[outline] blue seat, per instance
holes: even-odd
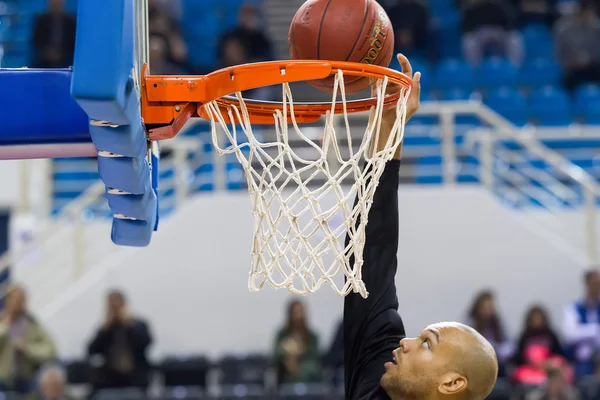
[[[479,67],[475,69],[475,86],[481,88],[487,89],[504,86],[510,86],[516,84],[517,76],[517,70],[516,66],[506,59],[494,57],[484,60]]]
[[[545,58],[536,58],[538,59],[529,60],[524,63],[519,72],[519,85],[529,87],[533,89],[548,85],[558,85],[560,81],[561,73],[559,65],[554,60]]]
[[[465,88],[454,88],[440,92],[440,99],[446,101],[472,100],[478,97],[470,91]]]
[[[583,119],[585,123],[596,125],[600,124],[600,85],[591,84],[578,87],[574,96],[574,102],[573,107],[575,115]]]
[[[440,26],[432,32],[432,40],[435,50],[439,57],[444,58],[458,58],[462,57],[462,47],[460,26]],[[443,24],[444,19],[438,21]]]
[[[435,76],[435,87],[442,91],[458,88],[469,91],[473,88],[473,81],[474,77],[473,70],[469,64],[462,60],[456,59],[448,59],[439,63]]]
[[[546,86],[535,91],[530,95],[529,107],[531,116],[536,119],[539,124],[543,126],[564,126],[569,125],[572,121],[572,114],[570,104],[570,99],[565,91],[551,86]]]
[[[485,97],[485,104],[518,126],[526,125],[528,117],[527,108],[527,103],[523,95],[516,90],[506,87],[501,88],[491,92]]]
[[[554,50],[552,33],[546,26],[538,24],[534,24],[526,26],[522,31],[523,42],[525,50],[525,55],[527,59],[546,58],[553,59]]]

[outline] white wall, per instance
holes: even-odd
[[[6,207],[13,206],[17,200],[18,196],[19,180],[19,166],[22,161],[14,161],[0,161],[0,207]]]
[[[282,321],[285,305],[290,297],[287,292],[267,289],[259,293],[249,293],[247,289],[252,224],[247,195],[203,195],[165,222],[149,247],[141,250],[133,257],[101,278],[87,281],[76,300],[52,313],[50,308],[36,310],[47,322],[58,342],[63,356],[79,356],[97,325],[102,321],[104,292],[114,286],[125,289],[136,313],[151,322],[155,340],[152,354],[199,352],[215,355],[230,351],[269,350],[275,330]],[[518,222],[511,210],[502,207],[488,194],[477,188],[402,187],[399,192],[401,212],[400,266],[397,278],[400,311],[410,334],[414,334],[429,323],[444,320],[462,320],[467,306],[474,293],[484,287],[495,287],[499,296],[499,304],[512,333],[518,328],[525,307],[535,301],[544,301],[557,319],[562,305],[579,294],[582,267]],[[320,332],[324,344],[328,344],[334,327],[342,313],[342,300],[325,288],[307,298],[312,325]]]

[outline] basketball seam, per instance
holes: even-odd
[[[327,11],[332,1],[333,0],[328,0],[328,1],[323,11],[323,13],[321,21],[319,27],[319,31],[317,37],[317,55],[316,59],[320,61],[320,45],[322,29],[324,24],[325,16],[326,18]]]
[[[349,54],[346,58],[345,61],[349,61],[348,60],[352,55],[357,45],[361,38],[361,36],[364,30],[369,14],[370,0],[366,0],[366,4],[367,4],[366,8],[365,15],[361,29],[357,36],[357,37],[353,46]]]

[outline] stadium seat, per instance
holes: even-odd
[[[277,398],[280,400],[325,400],[330,398],[331,388],[321,384],[286,384],[279,387]]]
[[[458,88],[469,91],[473,88],[473,71],[469,64],[462,60],[456,59],[448,59],[439,63],[435,75],[435,87],[441,91],[445,91]]]
[[[250,384],[263,385],[265,372],[269,365],[269,361],[266,356],[259,354],[252,354],[248,355],[230,355],[222,358],[217,365],[221,373],[221,384]]]
[[[164,378],[164,385],[167,387],[190,386],[203,388],[206,387],[207,373],[210,367],[209,361],[204,357],[200,356],[183,358],[171,357],[165,358],[160,365],[159,369]]]
[[[181,399],[190,400],[197,400],[205,398],[205,393],[201,388],[195,387],[189,387],[181,386],[167,389],[161,398],[161,400],[183,400]]]
[[[600,85],[591,84],[578,87],[575,93],[573,106],[574,108],[574,115],[583,119],[585,123],[597,125],[600,124]]]
[[[122,389],[105,389],[97,391],[93,396],[91,400],[145,400],[146,396],[144,391],[138,388],[124,388]]]
[[[559,65],[553,59],[537,58],[538,59],[529,60],[524,63],[519,72],[518,82],[520,86],[536,89],[543,86],[550,85],[558,85],[560,82],[561,73]]]
[[[237,400],[241,399],[252,400],[262,400],[268,398],[264,390],[261,386],[253,385],[241,385],[228,385],[220,387],[220,394],[216,398],[216,400]]]
[[[70,384],[86,384],[90,381],[88,361],[83,360],[72,360],[64,363],[67,375],[67,379]]]
[[[536,119],[539,124],[543,126],[564,126],[569,125],[572,121],[572,117],[569,98],[565,91],[551,86],[547,86],[533,92],[530,97],[529,105],[531,116]]]
[[[517,78],[517,70],[516,66],[506,59],[496,57],[492,57],[483,61],[479,67],[475,69],[475,73],[474,77],[475,81],[475,87],[486,89],[490,89],[502,86],[511,86],[516,84]]]
[[[532,24],[525,27],[522,31],[522,35],[526,58],[531,59],[536,59],[540,58],[553,59],[554,57],[553,39],[552,34],[548,28],[544,25],[538,24]]]
[[[502,87],[487,94],[484,101],[485,104],[518,126],[526,125],[528,117],[526,100],[522,94],[516,90],[506,87]]]

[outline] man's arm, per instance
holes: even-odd
[[[392,359],[392,352],[399,344],[405,333],[403,323],[397,311],[398,307],[395,282],[399,236],[398,229],[399,222],[397,189],[399,183],[400,147],[392,161],[388,162],[382,175],[373,200],[366,229],[366,241],[363,256],[362,278],[369,293],[368,299],[364,299],[357,293],[351,293],[345,298],[344,311],[344,347],[345,387],[347,399],[357,399],[362,398],[379,390],[379,382],[384,372],[384,363]],[[392,108],[384,111],[379,143],[375,144],[375,151],[382,149],[390,134],[396,119],[396,110]],[[407,108],[407,119],[413,115],[419,107],[420,85],[420,73],[414,76],[414,87]],[[399,54],[398,58],[405,74],[413,78],[412,69],[406,57]]]

